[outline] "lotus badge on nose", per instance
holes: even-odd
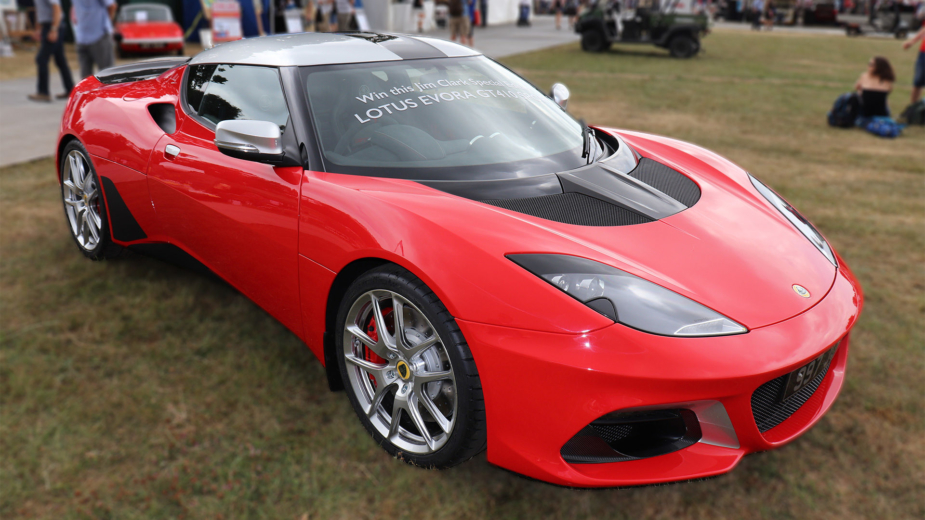
[[[800,296],[804,298],[808,298],[811,296],[808,290],[803,287],[803,286],[796,284],[795,283],[792,287],[795,293]]]

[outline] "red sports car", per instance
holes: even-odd
[[[120,57],[129,54],[155,54],[176,53],[179,57],[184,55],[184,39],[183,31],[180,25],[174,21],[170,10],[167,6],[159,4],[136,3],[124,5],[117,16],[114,37],[117,43],[117,51]]]
[[[224,44],[188,60],[170,59],[111,68],[82,82],[69,99],[57,152],[61,190],[68,226],[81,252],[94,261],[111,257],[126,248],[210,269],[270,313],[305,342],[326,368],[331,389],[344,388],[361,424],[387,452],[417,466],[446,468],[487,449],[490,463],[555,484],[589,487],[634,485],[705,477],[730,471],[745,454],[779,447],[811,428],[832,405],[844,381],[850,332],[861,311],[862,295],[856,279],[818,231],[781,197],[735,164],[695,145],[643,133],[586,126],[567,114],[568,89],[556,84],[549,97],[503,66],[469,49],[432,38],[362,33],[273,36]]]

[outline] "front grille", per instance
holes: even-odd
[[[545,219],[562,223],[586,226],[616,226],[631,225],[652,222],[650,218],[616,205],[580,193],[562,193],[535,197],[515,199],[488,200],[482,201],[487,204]]]
[[[828,366],[822,371],[807,385],[795,393],[787,401],[779,402],[789,373],[781,376],[764,384],[755,391],[750,399],[754,418],[760,432],[764,433],[786,420],[810,399],[826,376],[831,364],[831,360]]]

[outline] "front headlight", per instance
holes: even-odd
[[[827,242],[808,220],[804,218],[801,214],[786,201],[765,185],[749,174],[749,177],[754,187],[777,209],[837,268],[838,264],[833,252]]]
[[[600,313],[615,321],[642,331],[667,336],[716,336],[746,333],[745,327],[722,315],[700,304],[651,282],[610,266],[575,256],[552,254],[517,254],[508,256],[512,261]]]

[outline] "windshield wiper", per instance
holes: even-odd
[[[587,158],[587,164],[590,164],[593,160],[591,156],[592,150],[592,139],[596,139],[594,132],[582,119],[578,121],[582,126],[582,135],[583,145],[581,158]]]
[[[587,158],[590,154],[590,144],[589,140],[590,130],[589,128],[583,119],[578,120],[582,127],[582,136],[583,146],[582,151],[581,158]]]

